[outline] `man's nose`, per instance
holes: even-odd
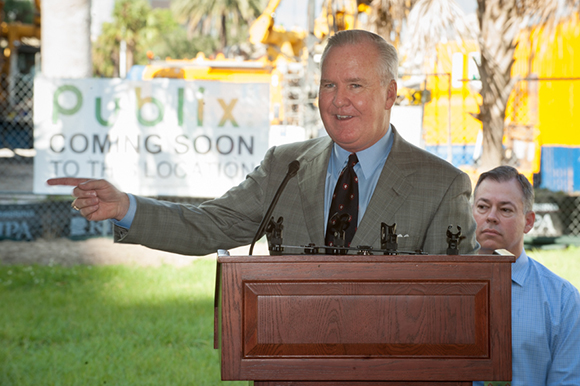
[[[341,107],[347,105],[349,102],[349,100],[344,89],[340,87],[337,87],[335,93],[333,100],[333,104],[337,107]]]
[[[494,208],[492,208],[488,211],[486,219],[489,222],[494,222],[494,223],[498,222],[497,210]]]

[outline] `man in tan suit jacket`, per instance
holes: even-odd
[[[197,206],[174,204],[136,196],[133,205],[127,195],[105,181],[67,178],[52,179],[47,183],[73,185],[74,206],[88,220],[123,219],[131,212],[130,227],[115,227],[115,241],[140,244],[153,248],[184,254],[201,255],[248,244],[252,241],[265,214],[292,161],[299,160],[300,168],[295,178],[290,179],[272,215],[274,219],[283,218],[283,244],[289,246],[324,245],[329,186],[333,189],[338,176],[331,177],[334,158],[374,151],[385,165],[362,177],[373,181],[364,187],[369,198],[359,219],[351,246],[372,246],[375,250],[381,248],[380,223],[396,224],[400,251],[421,250],[430,254],[446,254],[448,225],[460,226],[464,239],[460,244],[460,253],[471,253],[476,250],[475,225],[470,206],[471,184],[467,175],[441,159],[406,142],[390,123],[390,112],[397,95],[396,79],[398,60],[395,48],[376,34],[359,30],[342,31],[331,38],[321,60],[321,81],[319,97],[319,108],[324,125],[329,136],[272,148],[268,151],[259,167],[248,175],[247,179],[221,197]],[[337,162],[347,162],[337,158]]]

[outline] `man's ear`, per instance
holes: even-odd
[[[533,228],[535,221],[535,212],[531,211],[525,214],[525,222],[524,233],[526,234]]]
[[[387,87],[387,95],[385,107],[385,110],[390,110],[394,104],[396,100],[397,96],[397,84],[396,80],[392,79],[389,83]]]

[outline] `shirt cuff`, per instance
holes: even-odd
[[[130,228],[135,216],[137,206],[135,197],[131,194],[127,193],[130,203],[129,208],[125,216],[121,220],[111,219],[109,220],[115,225],[126,229],[130,229]]]

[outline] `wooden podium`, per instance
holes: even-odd
[[[284,256],[218,256],[215,309],[215,348],[221,350],[221,380],[253,380],[256,386],[402,385],[471,385],[471,380],[510,381],[512,368],[511,353],[511,265],[515,260],[514,255],[391,255],[294,255]]]

